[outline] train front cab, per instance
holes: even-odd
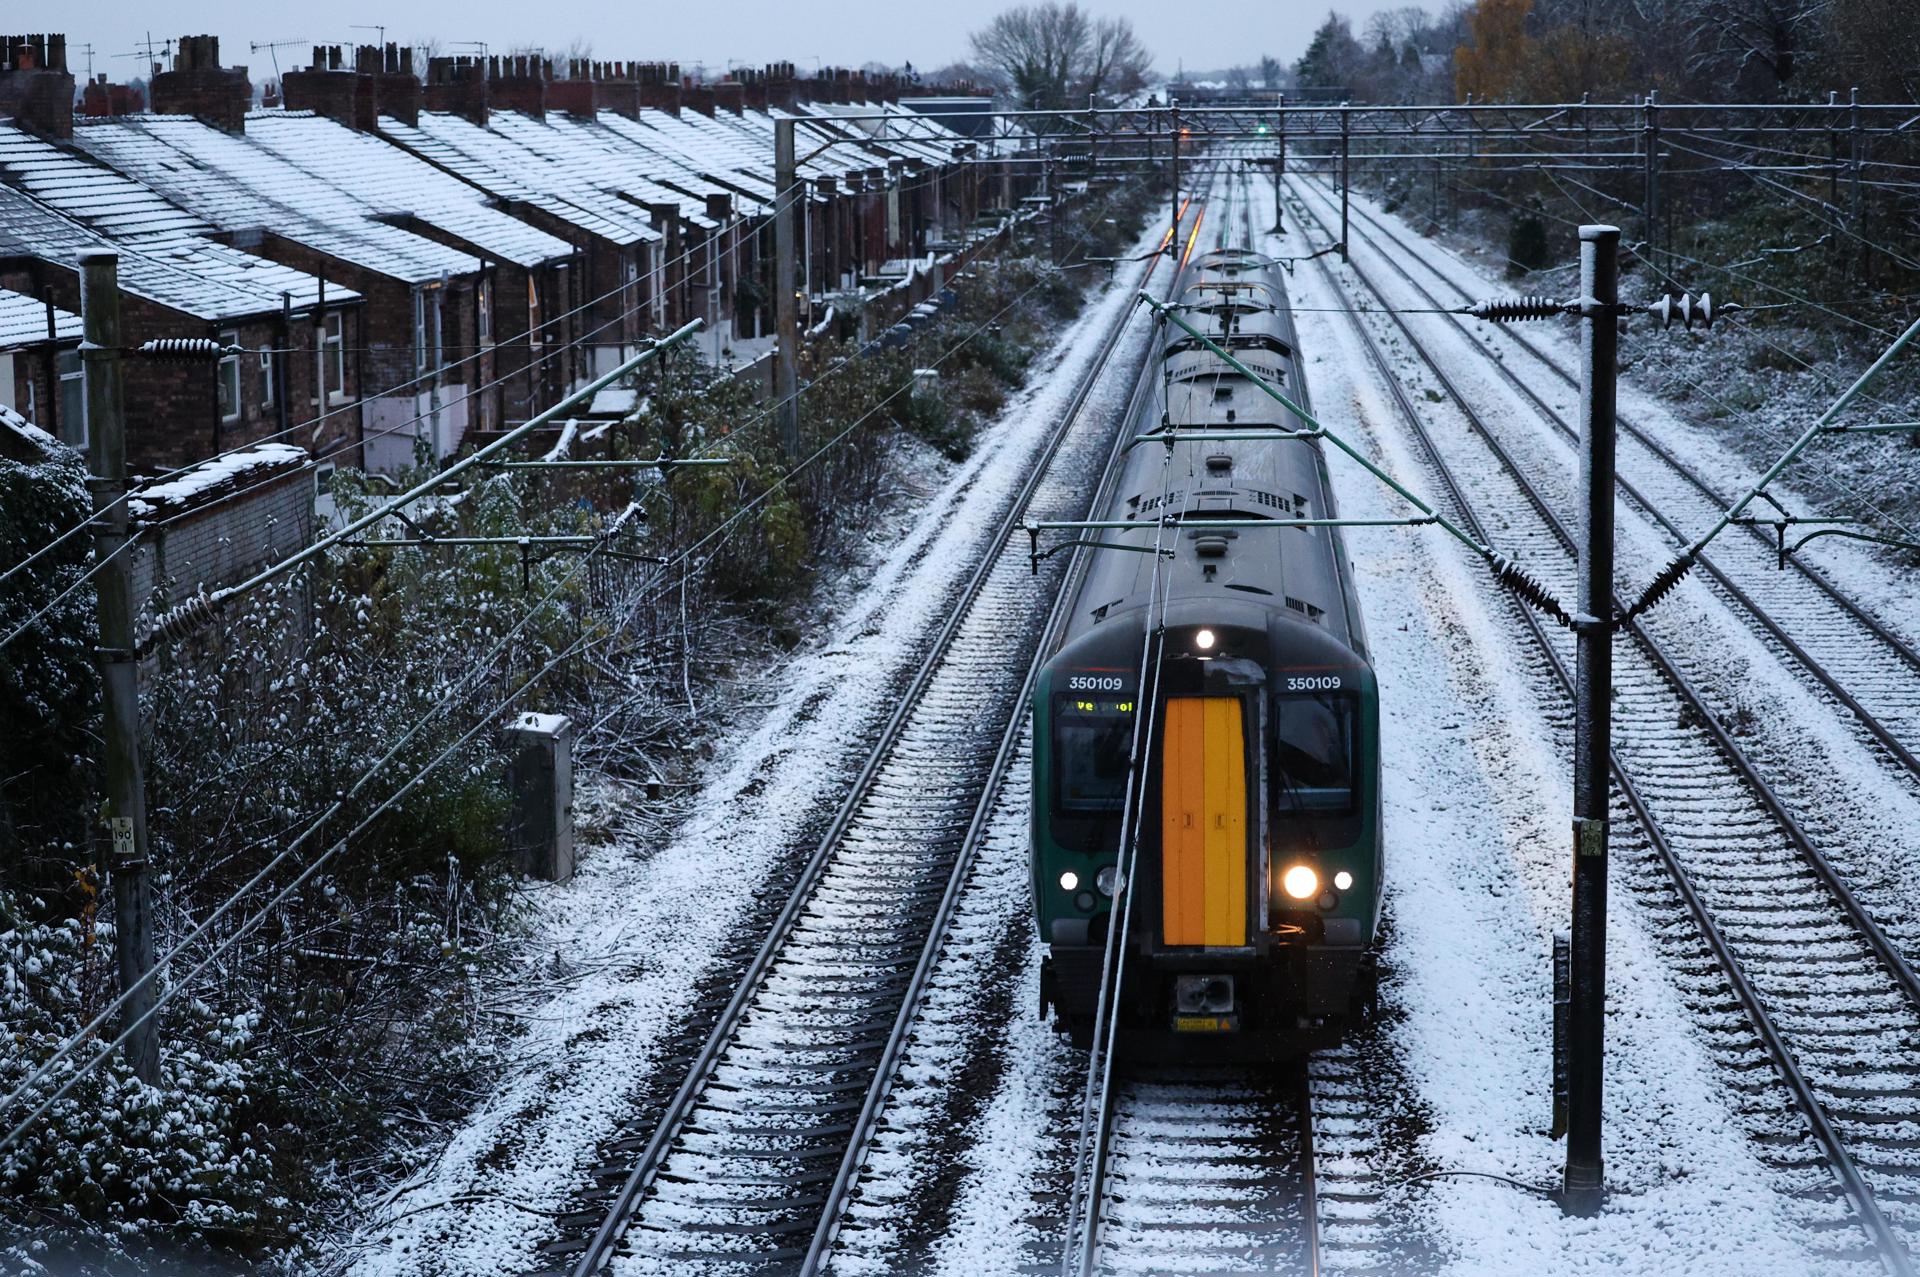
[[[1123,998],[1122,1034],[1133,1054],[1278,1059],[1331,1042],[1371,991],[1371,952],[1380,885],[1376,699],[1371,672],[1349,649],[1291,620],[1250,613],[1237,626],[1216,607],[1183,619],[1177,606],[1169,618],[1158,709],[1147,749],[1137,883]],[[1043,993],[1076,1038],[1084,1041],[1091,1029],[1110,924],[1106,869],[1117,862],[1137,670],[1110,660],[1074,667],[1081,644],[1073,644],[1045,672],[1035,723],[1050,744],[1035,780],[1036,888],[1042,938],[1051,942]],[[1260,656],[1286,651],[1289,663],[1268,666]]]

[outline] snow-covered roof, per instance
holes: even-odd
[[[756,148],[743,133],[717,118],[691,111],[680,115],[646,108],[633,120],[609,111],[598,115],[601,126],[647,156],[660,158],[736,195],[736,206],[745,211],[759,211],[772,205],[774,193],[771,135],[765,148]]]
[[[113,242],[20,190],[0,183],[0,256],[39,259],[76,271],[79,251],[105,246],[120,252],[119,281],[125,290],[160,305],[209,322],[221,322],[281,311],[283,291],[297,308],[315,303],[318,281],[311,276],[221,244],[185,235],[139,242]],[[325,294],[332,303],[359,300],[358,292],[330,283]]]
[[[10,122],[0,121],[0,177],[111,238],[213,234],[217,227],[173,204],[150,188],[110,170],[79,153],[28,132]]]
[[[365,205],[377,217],[409,216],[476,246],[494,258],[522,266],[534,266],[571,256],[571,244],[488,205],[481,190],[380,138],[306,111],[264,110],[248,115],[245,138]]]
[[[378,124],[382,135],[500,199],[525,203],[603,239],[619,245],[658,241],[662,234],[652,226],[647,210],[610,189],[605,157],[572,155],[558,158],[528,144],[536,136],[513,126],[512,112],[496,112],[485,128],[453,113],[422,111],[415,126],[382,116]]]
[[[165,480],[140,487],[128,495],[128,515],[137,519],[171,516],[240,490],[276,472],[288,472],[305,466],[311,458],[305,449],[284,443],[263,443],[222,454],[173,474]]]
[[[54,340],[59,341],[76,340],[83,334],[81,317],[56,307],[50,308],[54,331],[49,335],[49,305],[41,300],[6,289],[0,289],[0,351]]]
[[[350,194],[249,141],[185,116],[129,115],[76,124],[75,141],[81,149],[228,233],[268,232],[372,272],[412,284],[432,282],[450,274],[469,274],[480,268],[476,257],[377,220]]]
[[[698,195],[663,183],[669,176],[658,171],[641,171],[620,161],[629,158],[617,135],[592,123],[557,112],[543,118],[511,111],[494,113],[489,128],[545,161],[552,176],[567,183],[566,190],[592,190],[610,199],[673,206],[683,220],[707,230],[719,225],[706,214],[705,192],[719,190],[683,170],[677,175],[693,181],[699,188]]]
[[[81,153],[22,130],[10,122],[0,121],[0,179],[104,236],[167,261],[196,262],[213,277],[268,292],[276,304],[281,291],[297,306],[312,305],[318,296],[319,280],[303,271],[216,244],[210,239],[220,228],[167,201],[160,194]],[[333,286],[327,291],[336,301],[358,295]]]

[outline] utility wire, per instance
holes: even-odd
[[[55,1103],[274,909],[443,762],[450,759],[503,711],[560,664],[624,628],[625,620],[613,632],[592,637],[581,635],[481,716],[477,722],[313,861],[257,911],[249,915],[183,978],[161,991],[153,1004],[0,1139],[0,1151],[12,1145]],[[186,937],[96,1015],[87,1026],[64,1043],[0,1101],[0,1112],[13,1107],[81,1043],[91,1038],[140,989],[213,926],[341,811],[414,737],[452,705],[458,685],[443,694],[433,710],[414,724],[325,811]],[[772,485],[663,567],[662,572],[633,591],[634,606],[664,576],[668,567],[686,563],[694,552],[741,519],[799,473],[845,441],[887,403],[914,384],[910,377],[878,404],[775,480]],[[600,546],[579,558],[470,671],[468,678],[479,677],[558,593],[583,572]],[[1048,279],[1045,273],[993,315],[978,324],[932,364],[936,367],[984,332]],[[1091,233],[1091,223],[1079,242]]]

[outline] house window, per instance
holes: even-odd
[[[493,297],[492,280],[482,279],[478,288],[477,301],[477,339],[480,344],[490,343],[493,338],[492,315]]]
[[[220,359],[217,370],[218,399],[220,416],[223,422],[233,422],[241,416],[240,359],[238,353],[230,349]],[[222,347],[231,348],[238,345],[238,334],[233,332],[223,332],[218,336]]]
[[[442,297],[437,289],[420,288],[414,291],[414,338],[416,375],[423,376],[438,371],[442,364],[441,345],[442,338],[441,315]]]
[[[270,346],[263,345],[258,351],[261,393],[260,410],[263,417],[269,415],[274,411],[277,401],[275,382],[275,356]]]
[[[73,447],[84,450],[89,446],[90,437],[87,427],[84,375],[82,360],[78,350],[60,351],[56,361],[59,394],[58,429],[63,439]]]
[[[543,341],[541,329],[539,293],[535,279],[530,275],[527,281],[528,333],[529,346],[536,351],[542,347]]]
[[[321,375],[329,402],[340,403],[346,400],[344,366],[343,317],[338,311],[324,316],[322,327]]]

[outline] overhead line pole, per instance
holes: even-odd
[[[800,451],[797,393],[797,357],[799,330],[795,261],[798,192],[795,151],[795,120],[784,117],[775,121],[775,287],[776,331],[775,392],[779,436],[783,452],[789,460],[797,459]]]
[[[120,988],[135,991],[122,1010],[122,1023],[129,1028],[124,1054],[135,1075],[151,1086],[159,1081],[159,1056],[153,982],[144,979],[154,960],[144,776],[139,737],[138,675],[126,484],[125,425],[117,251],[90,248],[79,255],[83,327],[82,362],[90,448],[88,485],[93,495],[95,561],[103,566],[96,582],[97,656],[102,679],[104,756],[103,813],[110,841],[109,870],[114,896],[114,938]]]
[[[1582,519],[1576,629],[1571,966],[1568,1048],[1568,1130],[1563,1203],[1569,1211],[1585,1215],[1597,1211],[1603,1198],[1602,1105],[1604,1062],[1605,964],[1610,778],[1616,417],[1619,228],[1600,224],[1580,227],[1582,336],[1579,501]]]

